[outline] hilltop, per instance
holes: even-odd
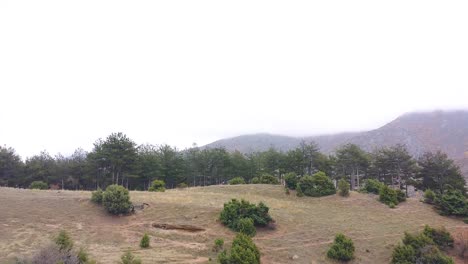
[[[52,237],[64,228],[68,231],[78,247],[85,246],[93,257],[103,264],[116,263],[122,253],[129,249],[146,263],[215,263],[216,253],[212,252],[213,241],[220,237],[225,239],[228,246],[235,234],[219,223],[217,219],[224,203],[233,198],[244,198],[252,202],[265,202],[270,208],[270,213],[276,221],[276,229],[259,229],[254,239],[262,254],[262,264],[277,263],[334,263],[326,258],[326,252],[336,233],[342,232],[351,237],[356,245],[356,259],[350,263],[389,263],[393,248],[401,240],[404,231],[419,231],[426,224],[437,227],[444,226],[451,232],[457,232],[466,226],[462,221],[438,215],[430,205],[419,202],[418,198],[410,198],[395,209],[391,209],[378,201],[376,196],[352,192],[350,197],[346,198],[335,195],[318,198],[305,197],[297,198],[294,194],[286,195],[282,186],[264,185],[240,185],[236,186],[220,186],[198,187],[181,190],[170,190],[163,193],[155,193],[135,191],[129,192],[134,203],[148,203],[149,207],[130,216],[118,217],[106,214],[102,208],[90,202],[91,193],[86,191],[47,191],[0,188],[0,262],[4,263],[18,256],[30,255],[43,245],[47,245]],[[203,228],[205,231],[194,233],[153,228],[151,223],[174,224],[188,224]],[[140,249],[138,245],[140,239],[146,231],[151,237],[151,249]],[[295,260],[291,259],[295,254],[299,258]]]
[[[342,145],[348,143],[356,144],[368,151],[384,146],[390,146],[398,143],[406,145],[410,153],[416,157],[427,151],[441,150],[446,153],[460,165],[465,175],[468,175],[468,111],[435,111],[431,112],[409,113],[401,116],[381,127],[373,130],[363,132],[343,133],[331,135],[323,135],[300,138],[267,134],[261,134],[247,135],[226,139],[222,139],[206,145],[205,147],[224,147],[230,151],[237,150],[244,153],[259,151],[264,151],[271,147],[275,148],[282,151],[286,151],[297,147],[302,140],[308,142],[313,141],[317,143],[321,151],[328,154],[333,152],[337,148]]]

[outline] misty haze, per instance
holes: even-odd
[[[323,263],[468,264],[468,33],[468,3],[461,1],[445,2],[423,1],[232,1],[112,1],[106,0],[60,1],[0,0],[0,233],[0,264],[101,264],[196,263],[243,264]]]

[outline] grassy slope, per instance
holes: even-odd
[[[150,207],[134,215],[125,217],[114,217],[106,214],[103,209],[89,202],[90,192],[60,191],[37,191],[0,188],[0,264],[15,256],[28,255],[41,245],[49,243],[51,237],[61,229],[69,230],[77,245],[86,245],[92,255],[102,263],[115,263],[126,249],[130,249],[146,263],[206,263],[209,257],[213,258],[217,255],[210,250],[215,238],[223,237],[229,245],[234,234],[216,221],[224,202],[232,198],[243,198],[255,202],[264,201],[270,208],[272,217],[277,221],[277,230],[260,230],[254,240],[261,249],[263,263],[329,263],[325,256],[329,244],[337,232],[343,232],[355,241],[357,259],[352,263],[388,263],[391,255],[392,247],[398,243],[404,231],[416,231],[422,229],[425,224],[436,226],[445,226],[450,230],[464,227],[461,221],[440,216],[428,206],[415,199],[410,199],[395,209],[391,209],[377,201],[375,196],[353,193],[347,198],[332,196],[320,198],[298,198],[293,195],[287,196],[281,186],[253,185],[242,186],[215,186],[182,190],[171,190],[164,193],[131,192],[132,200],[137,203],[148,202]],[[199,233],[190,233],[156,229],[151,227],[152,222],[176,224],[189,224],[204,227],[207,231]],[[145,231],[151,235],[151,249],[139,250],[138,243]],[[297,260],[290,260],[293,255],[300,256]]]

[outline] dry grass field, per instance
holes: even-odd
[[[413,198],[393,209],[378,202],[376,196],[351,192],[351,197],[343,198],[336,195],[319,198],[298,198],[292,193],[287,196],[281,186],[261,185],[237,186],[215,186],[166,191],[162,193],[155,193],[131,191],[131,200],[136,203],[147,203],[151,206],[130,216],[119,217],[108,215],[103,208],[90,202],[90,192],[82,191],[47,191],[0,188],[0,263],[7,263],[16,256],[28,256],[50,241],[62,228],[69,231],[77,246],[84,246],[99,263],[116,263],[124,251],[129,250],[142,259],[143,263],[216,263],[216,255],[211,249],[215,238],[222,237],[228,246],[235,234],[220,224],[217,219],[223,204],[233,198],[243,198],[253,202],[265,202],[270,208],[271,215],[277,222],[276,230],[259,230],[254,240],[262,252],[262,263],[335,263],[326,259],[326,251],[337,232],[341,232],[353,238],[356,248],[356,259],[350,263],[389,263],[393,246],[399,243],[404,231],[420,231],[426,223],[432,226],[445,226],[449,231],[456,233],[468,228],[461,220],[440,216],[429,206]],[[157,229],[151,226],[152,223],[187,224],[204,228],[206,231],[194,233],[183,231]],[[139,249],[139,240],[146,231],[151,237],[151,249]],[[295,254],[299,258],[291,260]],[[464,263],[459,258],[456,263]]]

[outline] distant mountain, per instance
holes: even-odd
[[[327,153],[331,153],[338,147],[347,143],[351,143],[356,144],[368,151],[384,146],[389,146],[397,144],[405,144],[410,152],[416,157],[427,151],[441,150],[446,153],[460,165],[466,177],[468,174],[468,111],[436,111],[432,112],[410,113],[401,116],[389,123],[377,129],[365,132],[347,133],[306,137],[302,138],[267,134],[261,134],[245,135],[237,137],[219,140],[204,147],[224,147],[230,151],[237,150],[244,153],[248,153],[267,150],[268,148],[273,147],[279,150],[286,151],[297,147],[302,139],[307,142],[314,141],[318,144],[322,152]]]

